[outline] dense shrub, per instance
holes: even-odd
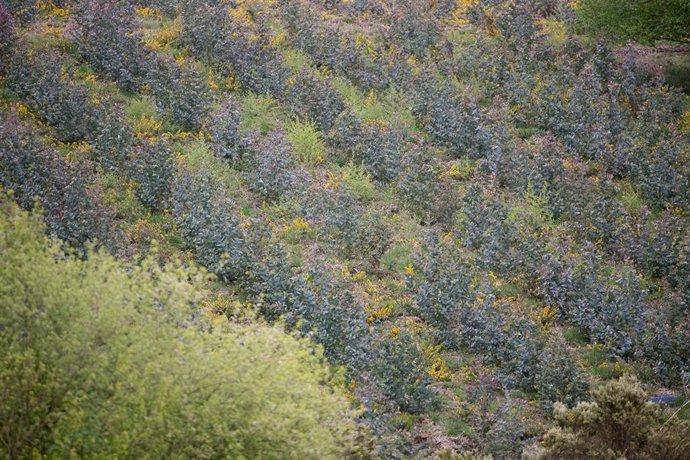
[[[659,458],[680,459],[685,457],[688,447],[688,427],[686,422],[674,422],[660,429],[660,413],[656,405],[648,401],[647,396],[637,381],[629,376],[616,381],[608,382],[592,391],[592,402],[582,402],[571,410],[560,404],[555,405],[555,417],[559,426],[550,430],[545,437],[543,444],[545,448],[532,458],[542,459],[563,458],[621,457],[632,458]]]
[[[303,69],[289,81],[289,85],[286,89],[285,99],[294,115],[305,121],[310,121],[323,131],[328,131],[335,121],[337,117],[345,108],[343,99],[333,86],[330,77],[323,79],[315,72]]]
[[[460,339],[454,327],[455,323],[459,317],[460,311],[471,299],[472,292],[470,286],[475,275],[459,248],[452,242],[439,240],[438,235],[430,234],[425,242],[425,248],[416,261],[414,268],[418,276],[407,278],[408,288],[414,292],[416,305],[421,318],[434,327],[434,332],[438,341],[450,349],[457,348],[460,344]]]
[[[423,146],[414,146],[401,158],[400,173],[396,187],[397,197],[403,205],[413,213],[424,217],[426,221],[431,221],[432,214],[437,210],[438,196],[441,190],[438,180],[440,173],[439,169],[430,151]],[[450,201],[442,204],[451,204]]]
[[[430,410],[439,404],[438,398],[430,386],[432,381],[427,371],[431,364],[415,337],[407,331],[402,330],[393,335],[389,335],[376,344],[377,356],[372,363],[371,373],[384,395],[391,400],[398,410],[413,413],[422,413]]]
[[[10,51],[16,41],[14,30],[14,20],[6,6],[2,3],[0,3],[0,75],[4,75],[5,71],[6,63],[10,56]]]
[[[374,179],[380,182],[390,182],[397,178],[401,161],[407,146],[408,136],[403,127],[385,121],[361,121],[353,114],[349,112],[343,112],[336,121],[329,141],[341,152],[346,154],[345,160],[363,164],[366,172]]]
[[[229,83],[260,94],[280,94],[289,76],[289,71],[282,63],[280,56],[275,47],[271,45],[271,35],[267,24],[255,24],[247,19],[247,14],[241,10],[242,6],[231,6],[229,11],[226,3],[206,0],[187,0],[182,5],[181,11],[182,23],[181,39],[183,43],[191,48],[202,60],[211,64],[213,68],[227,78]]]
[[[241,115],[239,106],[230,95],[223,102],[217,110],[212,113],[206,125],[206,130],[209,134],[209,147],[217,156],[234,164],[240,163],[245,152],[246,142],[240,130]]]
[[[388,84],[387,78],[380,65],[379,58],[361,34],[346,33],[342,28],[335,28],[320,19],[318,14],[307,2],[281,2],[281,15],[285,21],[293,46],[305,53],[312,59],[317,66],[325,66],[342,74],[365,91],[384,89]]]
[[[604,267],[600,257],[590,248],[585,248],[581,257],[570,257],[564,262],[549,256],[540,270],[541,286],[548,304],[557,305],[560,313],[584,330],[592,342],[608,345],[612,354],[618,356],[624,356],[632,354],[638,346],[645,327],[647,312],[645,305],[646,294],[639,276],[631,268],[623,267],[613,270]]]
[[[24,47],[17,47],[11,57],[7,74],[9,88],[25,101],[30,111],[34,112],[42,121],[55,127],[58,139],[65,142],[74,142],[86,137],[89,127],[89,114],[92,109],[90,100],[85,90],[70,80],[69,73],[65,77],[63,65],[66,59],[63,55],[49,51],[33,52]]]
[[[440,24],[434,16],[432,11],[425,7],[424,3],[407,0],[399,0],[394,2],[394,6],[387,17],[388,23],[388,29],[385,37],[388,42],[398,47],[406,53],[412,54],[422,57],[431,56],[431,50],[439,45],[441,30]]]
[[[234,281],[244,274],[248,263],[249,247],[245,233],[240,224],[239,212],[235,204],[218,193],[219,184],[215,181],[209,172],[204,170],[194,171],[182,169],[174,180],[172,197],[174,218],[189,249],[193,250],[197,261],[224,281]]]
[[[201,127],[202,123],[206,116],[211,102],[211,96],[207,81],[202,72],[196,69],[195,65],[190,59],[180,63],[170,57],[156,59],[147,76],[148,85],[158,112],[165,117],[177,128],[184,131],[198,131]]]
[[[73,40],[81,56],[98,72],[115,81],[122,90],[131,92],[140,91],[151,63],[150,51],[144,46],[132,5],[128,2],[105,0],[80,2],[74,16]]]
[[[170,198],[174,167],[172,152],[169,143],[164,139],[154,141],[144,138],[131,149],[127,163],[126,171],[128,178],[134,182],[135,195],[144,206],[154,212],[160,212],[167,208]]]
[[[347,257],[358,253],[358,245],[360,241],[360,221],[362,209],[353,194],[341,187],[339,183],[335,182],[323,188],[314,185],[305,193],[302,205],[303,214],[313,219],[320,239],[331,249]]]
[[[296,192],[297,188],[305,186],[304,182],[308,182],[305,171],[298,168],[296,157],[289,142],[285,138],[285,134],[277,130],[270,133],[265,138],[255,141],[249,146],[246,157],[247,166],[243,173],[248,182],[250,189],[260,195],[267,200],[276,200],[288,192]]]
[[[252,265],[245,283],[256,305],[270,320],[282,317],[287,325],[310,337],[323,346],[325,355],[333,362],[343,365],[351,372],[358,374],[369,360],[370,350],[370,342],[364,310],[350,292],[347,285],[327,272],[309,270],[306,274],[298,273],[289,266],[285,249],[279,245],[269,243]]]
[[[496,142],[492,139],[480,139],[480,129],[482,125],[482,116],[477,101],[467,94],[463,95],[448,81],[439,82],[426,75],[415,80],[412,85],[417,87],[413,112],[419,119],[424,129],[441,144],[448,147],[454,157],[469,156],[475,158],[481,158],[491,146],[486,142]]]
[[[39,10],[39,6],[35,0],[1,0],[0,6],[7,10],[18,22],[22,26],[29,24],[36,16]]]
[[[94,160],[99,164],[104,171],[111,172],[122,170],[125,166],[133,141],[133,132],[125,119],[125,115],[122,109],[114,104],[111,100],[107,99],[95,107],[91,127],[87,133],[87,139],[90,145]]]
[[[76,248],[82,249],[87,242],[98,240],[111,250],[116,250],[119,244],[118,235],[112,221],[112,216],[99,202],[99,192],[95,186],[91,165],[84,160],[69,161],[53,148],[42,141],[39,133],[27,127],[14,115],[0,116],[0,173],[3,189],[14,191],[14,197],[23,208],[32,209],[37,202],[43,210],[48,231]]]
[[[341,390],[328,384],[332,378],[322,356],[309,342],[291,337],[278,328],[254,322],[230,323],[201,308],[204,275],[195,269],[178,266],[160,267],[149,258],[140,265],[127,265],[101,253],[90,253],[86,261],[74,259],[44,237],[37,216],[27,216],[4,198],[0,204],[0,249],[3,255],[0,268],[4,286],[0,298],[0,383],[3,454],[19,458],[30,455],[69,456],[77,452],[84,456],[279,458],[340,458],[364,447],[356,444],[355,414]]]

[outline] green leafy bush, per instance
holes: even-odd
[[[171,57],[156,59],[147,75],[147,82],[158,112],[169,120],[173,126],[182,131],[198,131],[208,112],[209,106],[212,100],[207,81],[202,72],[196,69],[194,62],[188,60],[180,64]]]
[[[546,448],[533,457],[543,459],[570,458],[626,458],[637,459],[656,458],[681,459],[685,457],[690,446],[689,438],[690,428],[686,422],[680,423],[674,420],[662,427],[659,408],[653,403],[649,402],[647,396],[635,378],[631,377],[624,377],[619,380],[608,382],[592,391],[592,402],[584,402],[569,410],[561,404],[555,404],[554,415],[559,426],[550,430],[546,435],[543,443]]]
[[[74,15],[75,24],[72,37],[81,56],[98,72],[115,81],[122,90],[132,92],[139,91],[144,83],[151,62],[151,52],[143,44],[143,36],[138,28],[133,6],[128,2],[105,0],[79,2]]]
[[[0,183],[5,190],[12,190],[18,203],[25,209],[32,209],[37,202],[42,206],[48,229],[51,233],[76,248],[83,249],[86,243],[99,241],[115,253],[120,243],[112,214],[102,203],[99,189],[94,182],[93,167],[88,161],[67,161],[62,154],[43,142],[39,133],[26,125],[14,114],[0,114]]]
[[[278,328],[256,323],[233,324],[200,307],[204,294],[204,272],[175,265],[160,267],[149,258],[134,266],[121,263],[102,253],[90,253],[87,260],[79,260],[61,252],[57,245],[44,237],[39,218],[18,210],[6,197],[0,201],[0,246],[3,256],[0,266],[3,287],[0,293],[0,395],[3,401],[0,418],[4,454],[11,458],[42,456],[208,458],[341,458],[358,449],[358,432],[350,405],[339,389],[328,384],[332,377],[321,354],[305,341],[287,335]]]
[[[84,88],[71,81],[68,70],[63,68],[66,57],[58,52],[48,51],[41,51],[35,52],[24,46],[16,46],[9,62],[7,73],[8,84],[9,88],[25,101],[28,108],[47,124],[55,127],[58,139],[64,142],[74,142],[85,138],[89,129],[89,123],[92,105]]]

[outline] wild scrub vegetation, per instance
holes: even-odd
[[[0,435],[3,457],[358,458],[682,458],[687,451],[690,366],[690,109],[687,96],[644,60],[639,46],[620,39],[684,41],[683,14],[668,17],[667,35],[617,17],[605,2],[548,0],[392,1],[245,0],[0,1],[0,209],[0,361]],[[604,7],[614,36],[598,37]],[[643,1],[647,20],[656,11]]]

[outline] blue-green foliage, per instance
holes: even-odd
[[[247,180],[250,189],[266,200],[277,200],[288,192],[294,193],[301,187],[305,186],[304,182],[308,182],[306,173],[298,167],[297,159],[289,143],[282,132],[276,130],[270,133],[264,138],[253,142],[248,148],[246,159],[246,167],[242,173]]]
[[[237,19],[228,13],[228,7],[225,3],[205,0],[188,0],[181,6],[182,28],[181,38],[183,43],[191,48],[200,59],[206,62],[223,75],[230,78],[241,87],[260,94],[278,93],[282,90],[289,75],[288,69],[282,65],[280,56],[274,47],[270,46],[269,32],[265,24],[252,25]]]
[[[99,202],[99,191],[94,185],[93,169],[91,164],[85,160],[68,161],[54,148],[43,142],[38,132],[27,126],[13,114],[1,114],[0,119],[0,178],[3,189],[14,191],[14,197],[23,208],[32,209],[36,203],[43,209],[48,231],[76,248],[83,249],[86,242],[98,240],[114,252],[120,243],[116,228],[113,223],[112,215]]]
[[[233,202],[218,193],[219,185],[207,170],[192,171],[181,169],[174,182],[172,196],[174,218],[189,249],[193,250],[197,260],[224,281],[232,281],[241,277],[245,272],[248,263],[249,245],[244,231],[240,224],[239,210]]]
[[[210,135],[209,146],[218,157],[228,161],[233,164],[237,164],[241,162],[246,148],[245,141],[240,130],[241,115],[239,106],[232,97],[228,96],[216,111],[212,113],[208,120],[206,129]]]
[[[291,81],[285,91],[285,99],[294,115],[305,121],[313,122],[317,127],[323,131],[330,129],[337,117],[345,108],[343,99],[333,86],[330,77],[323,79],[315,72],[303,69]]]
[[[169,143],[164,139],[152,141],[144,137],[130,151],[125,174],[134,182],[135,195],[144,206],[154,212],[161,212],[168,206],[174,169],[174,163]]]
[[[147,76],[147,80],[154,102],[159,113],[168,119],[177,128],[184,131],[198,131],[201,127],[202,123],[206,116],[212,99],[207,81],[202,73],[196,69],[195,65],[190,59],[180,64],[170,57],[156,60]]]
[[[363,164],[365,170],[371,177],[380,182],[390,182],[397,178],[402,157],[407,147],[408,135],[403,127],[388,122],[368,121],[362,122],[353,114],[349,112],[343,112],[338,118],[332,131],[331,142],[339,151],[345,153],[345,160]]]
[[[125,115],[122,109],[107,99],[95,107],[92,126],[87,135],[87,139],[91,147],[93,158],[105,171],[110,172],[121,170],[125,168],[129,152],[133,142],[133,134],[125,119]]]
[[[115,81],[122,90],[132,92],[140,90],[145,81],[151,62],[150,51],[144,46],[142,34],[138,29],[132,5],[128,2],[105,0],[79,1],[75,17],[76,22],[73,32],[73,40],[82,58],[89,62],[94,70]]]
[[[69,70],[63,67],[65,59],[63,55],[48,51],[34,52],[20,45],[14,51],[10,59],[9,66],[7,72],[8,86],[12,91],[25,101],[30,111],[34,113],[44,122],[55,127],[58,139],[65,142],[72,142],[80,140],[86,137],[89,127],[89,116],[92,105],[86,92],[83,88],[72,82],[69,76]]]
[[[423,413],[438,407],[439,399],[430,386],[432,381],[428,373],[428,359],[414,335],[406,331],[401,331],[395,336],[389,335],[385,337],[376,345],[378,353],[372,364],[371,373],[385,396],[400,410],[414,414]]]

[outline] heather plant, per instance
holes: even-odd
[[[572,191],[567,184],[566,170],[563,164],[565,153],[562,145],[554,136],[533,136],[525,142],[518,145],[512,155],[506,157],[498,170],[497,176],[502,186],[513,190],[525,192],[529,189],[543,195],[547,202],[548,209],[554,219],[560,218],[569,208]]]
[[[323,24],[313,6],[309,2],[297,1],[280,1],[281,15],[285,22],[293,46],[307,54],[314,60],[316,65],[323,65],[333,68],[337,65],[335,61],[335,51],[338,47],[338,33],[333,29]]]
[[[517,78],[511,73],[516,71],[511,67],[510,56],[501,49],[497,50],[485,37],[478,37],[476,41],[455,49],[456,55],[439,63],[439,70],[449,78],[454,77],[462,81],[481,82],[475,89],[481,92],[484,97],[490,97],[497,94],[505,95],[511,101],[520,97],[519,88],[506,88],[512,78]]]
[[[80,2],[74,15],[73,40],[82,58],[89,62],[94,70],[115,81],[122,90],[130,92],[138,92],[144,83],[152,58],[143,41],[143,37],[137,26],[133,6],[128,2],[105,0]]]
[[[147,76],[147,83],[158,112],[169,120],[172,125],[184,131],[198,131],[207,114],[212,98],[206,79],[202,73],[197,69],[192,61],[188,59],[181,63],[169,58],[158,58]]]
[[[181,35],[182,43],[194,51],[197,57],[207,62],[215,62],[219,59],[216,55],[222,46],[224,26],[226,19],[223,2],[204,0],[186,0],[181,3],[181,12],[182,24]]]
[[[316,296],[316,308],[301,315],[302,320],[301,329],[313,336],[315,341],[324,346],[324,354],[334,362],[344,365],[351,373],[359,374],[372,355],[370,333],[366,320],[366,315],[363,307],[344,281],[329,273],[322,273],[321,268],[315,267],[308,271],[308,277],[312,280],[313,290]]]

